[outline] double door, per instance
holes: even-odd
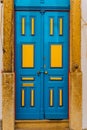
[[[68,117],[68,82],[69,51],[69,13],[67,12],[54,12],[24,11],[16,11],[15,16],[15,61],[16,83],[16,119],[23,119],[27,120],[32,119],[67,119]]]

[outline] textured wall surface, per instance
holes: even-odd
[[[81,44],[82,42],[81,46],[82,44],[81,50],[82,48],[82,53],[81,57],[82,55],[81,60],[82,66],[83,80],[82,79],[83,84],[82,82],[83,86],[82,84],[83,90],[83,128],[87,128],[87,0],[82,0],[82,15],[81,20],[82,18],[82,23],[81,27],[82,31],[81,30],[82,34],[82,39]]]
[[[9,128],[12,130],[14,130],[14,121],[15,117],[14,106],[14,102],[13,104],[14,100],[14,85],[15,87],[14,83],[15,85],[14,80],[14,73],[3,73],[2,78],[3,78],[2,83],[3,87],[2,91],[3,89],[2,98],[3,96],[2,102],[3,100],[2,105],[3,110],[2,108],[3,117],[2,126],[3,126],[3,130],[9,130]]]
[[[3,19],[2,15],[3,15],[2,9],[2,5],[0,3],[0,120],[2,117],[2,86],[1,88],[2,84],[1,86],[2,83],[1,82],[2,78],[1,78],[2,64],[2,44],[3,40],[2,31],[3,33],[2,29],[3,23]]]
[[[81,59],[82,66],[83,80],[83,128],[87,128],[87,2],[86,0],[82,0],[82,6],[81,4],[82,8],[82,13],[81,17],[82,21],[82,26],[81,24],[82,32],[81,30],[82,34],[82,38],[81,42],[82,44],[81,43],[82,52],[82,56],[81,54],[82,60]],[[1,84],[1,77],[2,63],[2,57],[1,59],[2,55],[2,37],[1,32],[2,28],[1,30],[2,27],[1,22],[2,24],[1,11],[1,4],[0,7],[0,119],[2,119],[2,113],[1,115],[2,111],[2,104],[1,106],[2,102],[2,95],[1,91],[2,93]]]

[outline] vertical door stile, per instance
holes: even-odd
[[[45,72],[44,71],[44,57],[45,59],[44,54],[44,12],[42,12],[41,15],[41,38],[42,36],[41,43],[41,68],[42,72]],[[42,114],[43,112],[42,119],[44,119],[44,102],[45,104],[44,99],[44,87],[45,83],[44,82],[44,73],[43,73],[41,75],[41,87],[42,85],[41,89],[41,93],[40,93],[42,98],[40,99],[42,99],[41,102],[41,106],[42,106],[41,110]]]

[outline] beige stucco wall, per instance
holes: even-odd
[[[81,46],[82,50],[81,53],[82,61],[81,59],[82,66],[83,80],[83,128],[87,128],[87,90],[86,92],[87,88],[87,26],[86,28],[87,24],[86,21],[87,23],[87,0],[82,0],[82,6],[81,4],[82,10],[82,16],[81,14],[82,18],[82,22],[81,29],[82,29],[81,31],[82,35]],[[2,39],[3,41],[2,37],[3,38],[1,34],[1,30],[0,33],[0,119],[2,119],[2,113],[1,115],[2,111],[2,98],[1,83],[1,77],[2,63],[2,57],[1,59],[2,55]],[[0,15],[0,31],[2,27],[1,22],[2,24],[1,17],[1,12]],[[1,9],[1,4],[0,7]]]

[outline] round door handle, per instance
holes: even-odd
[[[48,71],[45,71],[44,74],[48,74]]]
[[[39,71],[36,73],[39,75],[42,73]]]

